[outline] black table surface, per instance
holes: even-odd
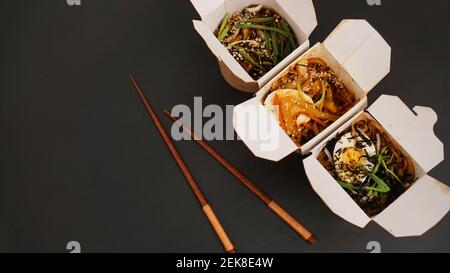
[[[193,106],[195,96],[203,97],[203,104],[235,105],[249,99],[251,95],[239,92],[226,84],[221,75],[216,60],[193,28],[191,20],[199,17],[189,1],[107,0],[82,0],[82,6],[69,6],[65,0],[39,1],[2,1],[0,5],[0,252],[67,252],[66,245],[69,241],[79,241],[83,252],[222,252],[222,248],[183,177],[148,117],[127,77],[131,72],[136,76],[167,128],[171,125],[160,111],[178,104]],[[423,236],[415,238],[394,238],[374,222],[363,229],[353,226],[332,213],[313,191],[305,175],[300,156],[294,154],[278,163],[256,159],[241,141],[211,141],[211,145],[309,228],[318,238],[317,244],[310,246],[281,221],[258,199],[194,143],[184,141],[176,145],[240,252],[368,252],[367,245],[370,241],[380,242],[382,252],[450,252],[450,220],[448,216]],[[324,40],[342,19],[366,19],[376,28],[392,47],[392,72],[369,93],[369,104],[382,94],[398,95],[411,107],[418,105],[432,107],[440,116],[434,132],[444,143],[446,151],[450,148],[449,65],[450,33],[448,29],[449,1],[381,1],[381,6],[369,6],[366,0],[340,1],[314,0],[319,24],[309,39],[312,44]],[[449,185],[450,181],[447,159],[431,171],[430,175]]]

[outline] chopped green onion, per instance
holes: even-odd
[[[262,69],[262,67],[248,54],[244,48],[235,45],[235,46],[232,47],[240,52],[245,59],[253,65],[258,67]]]
[[[277,37],[279,41],[279,48],[281,60],[284,58],[285,47],[284,44],[284,40],[281,35],[276,34]]]
[[[237,26],[239,27],[237,28],[250,28],[264,30],[272,31],[277,32],[287,37],[289,37],[290,34],[286,32],[285,31],[278,28],[261,25],[249,24],[241,24]]]
[[[341,181],[336,181],[344,188],[350,190],[354,190],[354,188],[351,184]]]
[[[294,49],[297,48],[297,45],[294,39],[294,37],[287,24],[285,20],[283,19],[282,18],[281,23],[284,29],[288,35],[289,40],[292,48]]]
[[[378,196],[379,192],[377,191],[369,190],[368,194],[366,195],[370,198],[373,197],[378,198]]]
[[[382,157],[381,158],[381,164],[387,173],[388,173],[393,177],[401,184],[403,184],[403,183],[400,179],[393,171],[388,168],[386,163]]]
[[[384,162],[384,158],[383,158],[386,154],[388,150],[386,146],[378,155],[377,160],[377,162],[372,172],[372,174],[377,174],[378,170],[379,172],[379,167],[380,167],[382,163],[382,159]]]
[[[368,174],[373,181],[377,184],[377,187],[365,187],[366,190],[369,190],[384,193],[390,192],[390,187],[380,178],[378,176],[371,173],[368,173]]]
[[[276,18],[274,17],[264,17],[262,18],[255,18],[249,19],[245,22],[248,23],[264,23],[271,22]]]
[[[284,50],[284,54],[283,58],[285,58],[292,52],[291,47],[289,43],[287,43],[285,48]]]
[[[373,173],[374,175],[378,173],[379,169],[380,165],[381,167],[381,162],[382,156],[381,153],[379,156],[378,154],[377,162],[375,166],[372,171],[372,175]]]
[[[226,13],[222,21],[221,27],[219,29],[218,33],[218,37],[220,37],[225,29],[225,28],[228,23],[230,16],[230,14],[228,13]]]
[[[379,171],[380,166],[382,166],[385,171],[389,174],[401,184],[403,184],[403,183],[399,177],[391,170],[388,167],[384,159],[384,157],[387,153],[388,152],[388,148],[386,147],[379,153],[377,162],[372,172],[374,175]]]
[[[264,31],[265,46],[266,48],[269,52],[270,54],[272,51],[272,50],[270,38],[269,34],[267,30]]]
[[[343,188],[348,190],[355,194],[357,193],[356,190],[359,189],[359,188],[352,185],[348,183],[341,181],[337,181],[339,185]]]
[[[276,40],[276,33],[272,31],[271,34],[272,45],[274,54],[273,58],[275,66],[277,63],[278,65],[278,61],[279,51],[278,46]]]
[[[229,25],[228,24],[219,36],[218,39],[221,42],[223,42],[224,39],[227,35],[230,29]]]
[[[315,105],[317,108],[321,108],[325,101],[326,95],[326,90],[323,90],[320,100],[315,103]]]

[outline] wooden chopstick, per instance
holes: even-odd
[[[284,221],[294,230],[305,240],[311,244],[315,244],[316,240],[315,236],[309,231],[299,222],[259,188],[239,171],[239,170],[226,160],[204,141],[199,137],[188,127],[182,123],[176,118],[171,115],[167,110],[164,110],[165,115],[171,119],[175,123],[182,127],[184,131],[188,132],[192,139],[196,141],[202,148],[212,156],[226,169],[231,173],[243,184],[256,195],[277,215]]]
[[[223,245],[226,252],[230,253],[234,253],[235,249],[232,243],[220,222],[213,210],[206,200],[201,190],[183,160],[181,156],[172,142],[168,134],[162,125],[150,104],[141,89],[134,77],[130,74],[129,78],[136,90],[147,111],[157,128],[159,132],[170,151],[175,160],[183,173],[189,185],[193,191],[201,206],[204,213],[211,224],[217,236]]]

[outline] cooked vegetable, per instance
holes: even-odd
[[[233,46],[233,48],[237,50],[248,62],[254,66],[259,67],[261,67],[260,64],[259,64],[253,59],[249,53],[249,51],[239,46]]]
[[[229,27],[228,22],[231,14],[227,13],[226,14],[219,29],[218,33],[218,37],[220,41],[222,41],[226,34],[225,32],[224,34],[224,30],[228,27],[228,31],[229,29]]]
[[[252,18],[247,20],[246,23],[262,23],[273,22],[275,19],[275,17],[264,17],[260,18]]]
[[[296,48],[297,46],[297,45],[293,37],[295,36],[291,33],[291,31],[289,27],[284,19],[283,20],[282,18],[281,23],[283,27],[283,28],[287,34],[290,42],[290,44],[292,48]]]
[[[249,74],[254,80],[258,80],[296,49],[298,45],[295,35],[285,20],[280,17],[277,13],[260,5],[256,6],[251,6],[239,12],[232,14],[226,14],[215,32],[215,34],[218,39]]]
[[[383,180],[376,175],[369,172],[370,173],[368,173],[371,179],[376,182],[376,187],[363,187],[367,190],[378,191],[376,192],[386,193],[390,192],[391,189],[390,188]]]
[[[350,127],[328,143],[321,153],[319,154],[318,159],[321,163],[336,180],[337,182],[370,217],[377,215],[393,202],[411,186],[415,178],[415,170],[411,159],[402,152],[400,148],[377,122],[365,114],[363,114],[355,120]],[[360,151],[359,158],[364,160],[351,161],[351,157],[342,158],[342,152],[331,157],[330,150],[335,150],[341,138],[351,139],[354,147],[351,148],[356,151]],[[369,162],[364,166],[358,163],[356,168],[342,176],[342,162],[348,164],[358,162]],[[348,165],[345,170],[352,170]],[[372,140],[376,140],[375,144]]]
[[[219,41],[221,41],[221,43],[226,36],[227,34],[228,36],[229,29],[230,29],[228,25],[226,26],[225,26],[224,30],[220,33],[218,37]]]
[[[262,25],[250,24],[241,24],[237,26],[239,27],[237,28],[246,29],[250,29],[248,28],[256,29],[265,30],[279,33],[287,37],[292,36],[292,35],[281,29],[274,27],[270,27]]]
[[[318,58],[310,58],[290,67],[287,72],[272,84],[271,88],[271,92],[264,103],[269,110],[273,112],[276,110],[271,105],[273,102],[273,94],[278,94],[280,104],[279,110],[282,114],[283,119],[277,114],[279,122],[294,142],[300,146],[304,144],[322,131],[350,109],[356,102],[354,95],[349,91],[322,59]],[[282,49],[278,48],[279,44],[273,44],[274,60],[283,55]],[[272,32],[272,40],[276,39],[278,32]],[[284,47],[290,48],[290,42],[286,39]]]
[[[357,191],[355,190],[359,189],[359,188],[352,185],[352,184],[341,181],[337,181],[341,186],[342,187],[352,192],[353,193],[357,193]]]

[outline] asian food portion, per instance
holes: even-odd
[[[349,91],[328,65],[321,58],[309,58],[290,67],[288,71],[271,85],[270,93],[265,100],[264,104],[267,109],[272,112],[282,128],[298,146],[302,146],[317,135],[344,114],[355,105],[356,99],[353,93]]]
[[[415,178],[415,169],[412,160],[402,152],[398,145],[390,138],[382,127],[375,120],[363,114],[356,119],[348,129],[329,142],[319,155],[318,159],[340,186],[344,189],[369,217],[373,217],[381,212],[393,202],[411,186]]]
[[[231,14],[226,14],[221,23],[216,30],[215,34],[218,39],[254,80],[258,80],[274,67],[298,47],[298,42],[292,30],[285,20],[273,10],[265,8],[261,5],[251,6],[241,11]]]

